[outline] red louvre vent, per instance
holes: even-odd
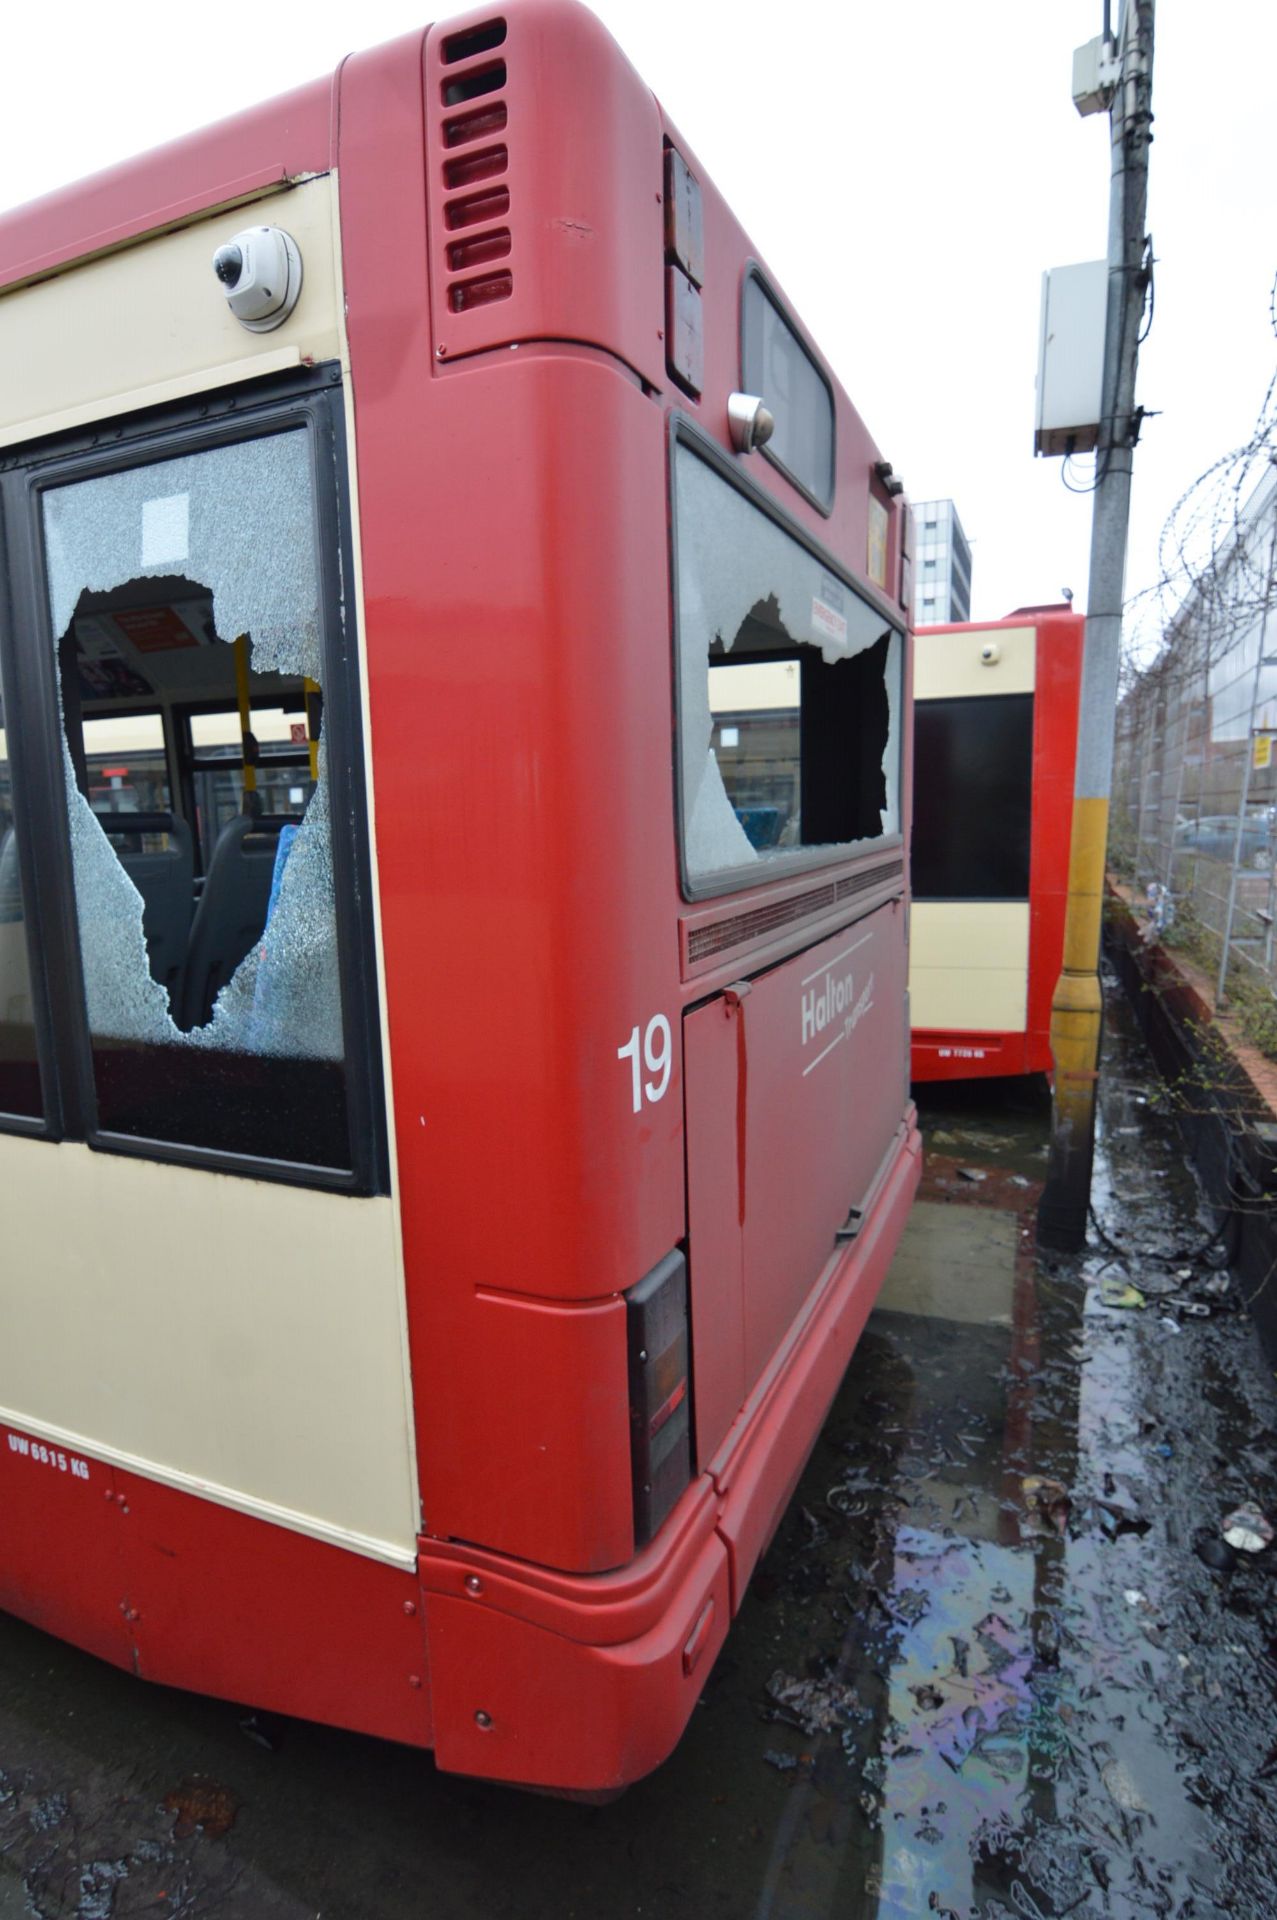
[[[496,19],[452,34],[445,38],[442,45],[442,57],[445,65],[452,65],[474,58],[504,43],[506,36],[506,22],[502,19]]]
[[[444,124],[443,133],[444,143],[448,148],[458,147],[502,132],[507,126],[508,113],[504,101],[483,107],[449,118]]]
[[[448,228],[453,229],[486,224],[507,214],[509,210],[509,194],[507,188],[501,187],[449,201],[445,208],[445,217]]]
[[[699,963],[742,946],[756,944],[779,931],[826,914],[849,899],[884,886],[903,878],[903,861],[889,861],[787,899],[764,904],[690,931],[687,943],[688,964]]]
[[[508,167],[508,150],[503,144],[464,154],[444,164],[443,174],[445,186],[452,192],[474,187],[480,183],[505,174]]]
[[[452,312],[460,312],[509,298],[513,290],[512,276],[507,272],[503,272],[454,283],[449,288],[449,305]]]
[[[499,92],[506,84],[507,73],[505,62],[496,62],[472,72],[463,73],[444,83],[442,91],[443,102],[446,107],[453,107],[483,95]]]
[[[501,138],[508,128],[507,59],[493,57],[494,50],[506,48],[506,20],[498,18],[461,29],[439,42],[438,98],[445,109],[438,135],[446,156],[436,162],[443,190],[442,227],[433,237],[442,270],[444,304],[451,315],[461,315],[512,297],[514,282],[510,267],[492,268],[511,255],[509,147]]]
[[[482,234],[450,242],[447,247],[447,261],[451,272],[459,274],[504,258],[510,253],[511,239],[509,229],[504,227],[491,230]]]

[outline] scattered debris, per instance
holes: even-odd
[[[1274,1528],[1267,1518],[1252,1506],[1242,1506],[1227,1516],[1222,1523],[1223,1538],[1231,1548],[1251,1554],[1259,1553],[1273,1542]]]
[[[79,1896],[75,1911],[77,1920],[110,1920],[114,1910],[116,1892],[121,1882],[128,1878],[129,1870],[128,1861],[124,1858],[113,1860],[97,1860],[83,1867],[79,1875]]]
[[[854,1688],[834,1680],[801,1680],[778,1669],[767,1682],[767,1692],[774,1704],[809,1736],[846,1727],[852,1722],[860,1704]]]
[[[1126,1812],[1146,1812],[1150,1811],[1127,1767],[1121,1760],[1115,1759],[1104,1765],[1101,1776],[1105,1786],[1116,1805]]]
[[[800,1764],[799,1758],[795,1755],[778,1750],[768,1748],[763,1755],[764,1761],[778,1771],[784,1773],[791,1772],[797,1770]]]
[[[1198,1542],[1195,1549],[1198,1557],[1212,1571],[1223,1573],[1231,1573],[1237,1565],[1237,1555],[1231,1546],[1211,1535],[1205,1535]]]
[[[234,1822],[239,1804],[230,1790],[204,1775],[195,1774],[186,1778],[163,1797],[163,1806],[177,1816],[173,1830],[174,1838],[187,1838],[199,1829],[208,1838],[219,1838],[226,1834]]]
[[[1146,1303],[1146,1295],[1133,1285],[1113,1277],[1107,1276],[1101,1279],[1099,1288],[1101,1303],[1106,1307],[1120,1309],[1141,1309]]]
[[[828,1537],[828,1529],[810,1509],[804,1506],[799,1509],[799,1516],[805,1531],[805,1536],[800,1545],[798,1551],[803,1552],[818,1548],[824,1544]]]
[[[972,1183],[983,1183],[988,1179],[988,1175],[985,1171],[969,1168],[959,1168],[957,1172],[959,1178]]]
[[[1030,1475],[1023,1478],[1021,1484],[1025,1502],[1031,1516],[1046,1528],[1062,1535],[1065,1531],[1072,1508],[1072,1502],[1067,1490],[1060,1481],[1040,1476]]]
[[[1034,1615],[1032,1625],[1034,1653],[1039,1665],[1050,1668],[1058,1666],[1060,1655],[1060,1631],[1058,1621],[1048,1612],[1043,1611]]]
[[[250,1713],[238,1721],[239,1729],[246,1737],[265,1750],[271,1752],[276,1751],[279,1742],[272,1723],[264,1715]]]
[[[1095,1497],[1087,1503],[1084,1512],[1088,1524],[1097,1526],[1111,1539],[1132,1535],[1142,1538],[1148,1534],[1152,1525],[1132,1500],[1119,1498],[1111,1476],[1106,1476],[1106,1497]]]

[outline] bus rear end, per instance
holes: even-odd
[[[913,934],[910,974],[914,1080],[958,1079],[1051,1072],[1050,1008],[1062,964],[1084,620],[1064,605],[1021,610],[1001,622],[924,627],[915,635],[915,828],[912,852]]]
[[[5,1273],[0,1385],[3,1604],[144,1676],[431,1747],[442,1767],[561,1791],[611,1792],[659,1764],[683,1728],[815,1438],[898,1240],[918,1176],[918,1140],[908,1096],[909,583],[904,504],[892,470],[692,152],[595,20],[567,0],[535,0],[441,24],[346,62],[336,77],[0,222],[0,344],[35,370],[4,422],[6,847],[11,851],[0,1154],[30,1286]],[[258,234],[287,236],[300,274],[285,313],[231,302]]]

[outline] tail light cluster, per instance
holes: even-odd
[[[651,1540],[686,1488],[691,1476],[691,1439],[686,1260],[681,1252],[671,1253],[627,1294],[628,1368],[635,1545],[641,1547]]]

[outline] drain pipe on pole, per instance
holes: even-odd
[[[1134,405],[1139,337],[1151,265],[1145,233],[1155,0],[1126,0],[1119,31],[1117,70],[1109,104],[1111,163],[1107,288],[1100,429],[1098,439],[1063,968],[1053,1000],[1050,1030],[1054,1070],[1052,1129],[1047,1177],[1038,1212],[1038,1243],[1057,1251],[1076,1252],[1085,1242],[1089,1207],[1102,1010],[1099,963],[1117,697],[1132,459],[1142,416]]]

